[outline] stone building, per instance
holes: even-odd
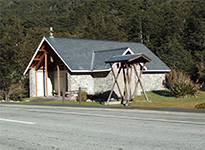
[[[60,96],[63,90],[68,91],[76,90],[80,87],[84,90],[91,94],[99,93],[109,91],[113,85],[114,79],[109,64],[105,64],[105,60],[117,55],[123,55],[141,53],[145,55],[151,59],[151,62],[147,63],[142,75],[142,81],[145,91],[158,90],[164,89],[162,83],[165,77],[165,73],[170,71],[169,67],[164,63],[145,46],[141,43],[131,42],[124,42],[114,41],[98,40],[82,39],[59,37],[43,37],[43,38],[35,52],[26,69],[23,75],[29,75],[30,93],[30,97],[45,96],[51,96],[55,93]],[[120,75],[119,79],[119,83],[123,88],[122,76]],[[113,64],[114,69],[116,72],[119,64]],[[132,80],[133,84],[137,80]],[[115,92],[118,93],[116,89],[115,88]],[[138,68],[140,70],[140,64]]]

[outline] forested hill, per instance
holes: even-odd
[[[0,62],[1,68],[0,75],[1,83],[5,88],[7,80],[14,82],[20,80],[23,72],[43,36],[49,36],[49,26],[54,27],[54,36],[60,36],[82,38],[127,41],[142,42],[148,47],[172,69],[179,69],[197,79],[199,75],[203,76],[205,68],[205,0],[146,0],[32,0],[0,0],[0,6]]]

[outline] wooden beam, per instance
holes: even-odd
[[[39,58],[34,58],[33,62],[34,61],[39,61],[41,59]]]
[[[126,100],[126,103],[128,99],[127,98],[128,96],[127,93],[128,95],[127,90],[127,83],[125,69],[123,64],[123,71],[124,85],[124,97],[121,103],[123,104],[123,100]]]
[[[60,97],[60,69],[58,64],[57,67],[57,71],[58,85],[58,97]]]
[[[42,52],[46,52],[46,50],[44,49],[40,49],[37,51]]]
[[[29,68],[30,69],[35,68],[35,65],[39,62],[37,61],[33,61]]]
[[[118,89],[121,96],[123,99],[123,96],[120,89],[119,85],[117,81],[118,78],[121,70],[121,66],[118,72],[117,76],[116,77],[111,63],[110,64],[111,70],[113,74],[115,80],[112,87],[111,91],[107,100],[107,102],[109,102],[111,97],[114,90],[115,84],[117,84]]]
[[[129,69],[128,64],[124,64],[126,65],[126,70],[127,70],[126,74],[127,80],[127,104],[130,98],[130,93],[131,95],[130,90],[131,90],[130,83],[129,73]]]
[[[142,69],[140,71],[140,76],[139,76],[135,67],[134,65],[134,67],[136,75],[138,79],[138,82],[136,82],[140,84],[140,85],[146,100],[146,101],[151,102],[148,98],[148,97],[144,89],[140,79],[141,77],[141,75],[143,71],[145,64],[144,62]],[[134,94],[133,93],[133,95],[134,95]]]
[[[45,91],[46,93],[45,94],[47,98],[48,95],[48,90],[47,77],[48,72],[47,69],[47,53],[45,53],[45,72],[44,70],[45,74],[45,89],[46,87]]]
[[[41,50],[45,48],[45,45],[43,44],[40,49]]]
[[[130,87],[129,91],[130,89],[129,93],[130,91],[130,96],[131,100],[133,100],[132,97],[132,85],[131,87],[132,83],[131,85],[132,81],[131,83],[132,79],[132,72],[133,66],[131,64],[130,67],[131,71],[130,69],[129,82],[129,86],[130,84],[129,89]]]
[[[45,54],[45,52],[40,58],[40,59],[36,66],[35,67],[37,71],[39,67],[44,58]]]
[[[140,73],[139,78],[137,74],[137,70],[134,63],[133,65],[133,69],[134,67],[135,74],[137,77],[137,81],[135,85],[134,91],[132,97],[133,100],[135,95],[136,95],[138,84],[140,80],[142,74],[142,70]],[[138,64],[137,63],[137,65],[138,65]]]
[[[68,74],[66,72],[66,90],[64,91],[68,91]]]

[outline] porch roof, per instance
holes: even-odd
[[[114,56],[108,60],[105,61],[105,63],[114,63],[118,62],[125,63],[136,63],[145,62],[149,62],[152,60],[150,59],[141,53],[137,53],[139,54],[124,55],[120,55]]]

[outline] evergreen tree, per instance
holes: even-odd
[[[12,84],[22,82],[22,74],[31,58],[35,50],[43,36],[48,36],[49,32],[49,27],[52,25],[55,31],[54,36],[60,36],[109,40],[127,41],[142,42],[147,46],[172,69],[180,70],[190,75],[196,80],[199,74],[201,78],[204,78],[205,66],[205,35],[205,4],[203,0],[187,1],[182,1],[174,0],[170,1],[158,0],[74,0],[38,0],[34,1],[26,0],[1,0],[0,5],[0,89],[8,92]]]
[[[22,47],[23,45],[23,33],[20,21],[20,19],[15,17],[13,18],[9,18],[4,22],[4,26],[2,25],[4,31],[5,31],[1,39],[0,44],[1,56],[0,54],[1,68],[1,72],[0,76],[2,87],[1,91],[2,90],[7,101],[11,93],[10,90],[10,86],[14,84],[20,84],[22,79],[22,71],[24,67],[24,52]]]

